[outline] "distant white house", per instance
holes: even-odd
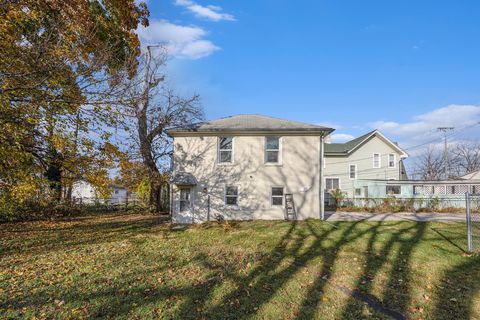
[[[80,201],[84,203],[92,203],[101,199],[103,201],[107,201],[111,203],[124,203],[128,200],[131,200],[135,198],[135,194],[129,191],[124,187],[117,185],[111,185],[110,187],[112,191],[111,195],[106,199],[101,197],[95,189],[91,184],[85,181],[78,181],[73,184],[72,191],[72,199],[76,201]]]

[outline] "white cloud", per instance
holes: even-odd
[[[189,0],[175,0],[175,4],[179,6],[183,6],[184,7],[193,13],[198,17],[208,19],[214,21],[220,21],[224,20],[229,21],[235,21],[235,17],[232,15],[227,13],[223,13],[221,7],[212,5],[204,6],[198,4],[193,1]]]
[[[480,106],[472,105],[450,105],[446,107],[436,109],[430,112],[415,116],[412,120],[413,121],[401,123],[392,121],[378,121],[369,123],[370,127],[378,129],[385,132],[400,136],[409,136],[413,138],[416,135],[421,135],[423,136],[434,131],[439,127],[454,127],[458,129],[464,128],[475,124],[480,121]]]
[[[156,20],[152,19],[148,28],[142,27],[138,29],[138,34],[141,39],[143,44],[159,44],[164,45],[170,55],[182,58],[197,59],[207,56],[220,49],[220,48],[210,41],[203,39],[207,34],[205,30],[197,26],[188,26],[175,24],[165,20]]]
[[[356,138],[355,136],[348,134],[339,133],[337,134],[332,134],[331,137],[332,142],[336,143],[340,143],[349,141]]]

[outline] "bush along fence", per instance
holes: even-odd
[[[466,209],[466,200],[465,196],[447,197],[431,196],[433,197],[408,197],[410,198],[391,196],[387,196],[383,198],[367,198],[355,197],[351,198],[345,197],[335,197],[329,196],[326,201],[326,206],[327,210],[355,211],[368,212],[441,212],[464,213]],[[480,197],[473,199],[470,203],[472,212],[480,212]]]
[[[43,219],[48,219],[64,217],[71,217],[83,215],[122,212],[130,212],[145,211],[145,206],[142,201],[134,198],[75,198],[70,201],[52,202],[30,201],[22,203],[22,205],[13,207],[8,210],[3,210],[0,206],[0,222],[36,220]]]

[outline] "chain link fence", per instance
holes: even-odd
[[[472,194],[466,193],[466,209],[467,231],[467,237],[468,251],[471,252],[476,251],[480,251],[480,194]]]

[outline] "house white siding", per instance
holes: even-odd
[[[271,197],[272,187],[284,187],[284,194],[289,193],[293,194],[298,219],[315,218],[320,218],[319,194],[320,174],[320,135],[293,136],[283,135],[280,139],[281,149],[279,155],[280,159],[279,164],[270,164],[265,161],[265,135],[234,135],[233,156],[233,162],[225,164],[218,163],[218,136],[206,136],[174,137],[174,172],[189,172],[195,177],[198,183],[190,189],[191,209],[180,212],[180,187],[172,185],[172,218],[174,222],[181,223],[201,222],[214,219],[220,215],[227,219],[241,220],[250,219],[284,219],[285,215],[284,203],[280,206],[272,205]],[[228,186],[238,187],[238,205],[227,205],[225,199],[225,189]],[[183,197],[188,197],[184,191]]]

